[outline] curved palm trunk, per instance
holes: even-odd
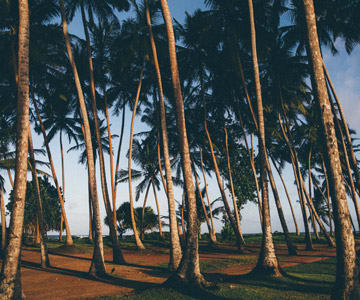
[[[87,24],[84,7],[85,6],[81,5],[81,12],[83,25],[86,39],[88,56],[88,60],[90,79],[90,85],[92,105],[92,111],[94,119],[95,131],[96,138],[98,146],[99,157],[100,167],[100,174],[101,184],[103,195],[106,212],[107,216],[109,220],[108,224],[112,241],[113,255],[113,262],[118,264],[126,262],[125,261],[121,251],[117,235],[116,219],[113,219],[114,215],[113,211],[111,210],[110,199],[107,186],[106,174],[105,167],[104,158],[101,141],[101,137],[99,128],[97,111],[95,90],[95,86],[93,68],[93,63],[90,43],[90,39]],[[116,209],[114,207],[114,212]]]
[[[141,250],[145,249],[145,248],[139,237],[136,225],[134,213],[133,199],[131,173],[131,164],[132,154],[133,136],[134,124],[137,107],[138,102],[142,85],[143,73],[143,67],[140,73],[139,84],[138,83],[137,93],[133,109],[132,120],[131,119],[130,140],[129,146],[128,163],[128,169],[129,187],[130,209],[132,227],[134,234],[136,245],[139,250]]]
[[[66,245],[70,246],[73,245],[73,242],[66,214],[64,203],[63,196],[61,192],[57,177],[55,170],[51,152],[47,136],[43,122],[38,108],[37,103],[34,97],[34,93],[32,93],[33,104],[34,104],[36,114],[40,124],[40,127],[43,137],[51,169],[53,180],[55,184],[57,192],[61,207],[61,211],[65,225],[66,235]]]
[[[89,210],[89,233],[88,237],[91,242],[93,239],[93,225],[92,227],[93,221],[93,216],[91,200],[90,194],[91,195],[90,191],[90,187],[89,180],[88,181],[88,194]]]
[[[167,187],[167,194],[169,210],[170,232],[171,245],[170,250],[170,269],[175,270],[178,268],[181,258],[182,254],[178,230],[177,227],[177,221],[175,203],[171,171],[170,156],[169,151],[166,118],[165,104],[164,103],[162,82],[156,47],[152,30],[149,7],[147,0],[145,0],[146,8],[146,14],[147,26],[149,31],[150,41],[152,49],[153,58],[159,92],[160,104],[160,108],[161,130],[163,145],[163,153],[165,168],[165,172]]]
[[[331,236],[333,234],[333,230],[332,223],[333,216],[330,204],[330,190],[328,178],[326,169],[325,164],[324,158],[322,156],[322,167],[324,174],[326,186],[327,191],[327,195],[326,199],[327,199],[328,212],[329,222],[330,232]]]
[[[326,77],[335,100],[339,111],[345,132],[346,139],[348,144],[348,148],[350,152],[350,156],[352,165],[353,172],[354,170],[355,177],[358,193],[360,193],[360,174],[357,161],[353,147],[352,142],[352,141],[347,123],[342,107],[341,103],[338,97],[334,86],[330,78],[330,76],[328,72],[324,62],[323,61],[323,66],[325,73]],[[333,106],[333,103],[330,98],[330,102]],[[347,154],[347,150],[343,152]]]
[[[266,162],[266,155],[265,134],[263,110],[261,90],[256,45],[256,37],[253,6],[252,0],[248,0],[251,31],[251,44],[253,63],[256,91],[256,95],[258,110],[259,140],[259,151],[261,163],[260,168],[261,176],[263,215],[263,231],[261,251],[258,260],[257,265],[253,271],[260,274],[264,273],[279,276],[280,274],[278,261],[275,253],[275,249],[272,236],[269,205],[268,190]]]
[[[5,209],[3,193],[2,189],[0,189],[0,201],[1,217],[2,233],[1,246],[2,250],[5,250],[6,246],[6,224]]]
[[[204,126],[207,137],[209,143],[212,160],[215,172],[218,185],[222,198],[225,208],[227,215],[230,221],[230,225],[231,225],[234,231],[236,239],[237,246],[240,251],[243,251],[244,244],[244,240],[243,240],[239,231],[238,228],[237,224],[234,218],[226,196],[223,184],[221,178],[218,166],[214,152],[212,141],[209,133],[207,127],[207,122],[205,118],[204,125]],[[206,112],[205,115],[206,117]]]
[[[117,234],[117,226],[116,222],[117,218],[116,213],[116,206],[115,185],[114,171],[113,154],[112,138],[111,134],[110,121],[108,105],[107,100],[106,88],[104,86],[103,90],[105,105],[105,112],[107,124],[108,135],[110,152],[109,154],[110,156],[110,175],[111,183],[112,199],[113,215],[113,219],[114,227],[116,231],[116,236]]]
[[[176,103],[177,126],[179,134],[181,155],[182,157],[183,171],[188,202],[188,215],[187,246],[183,254],[179,267],[173,276],[170,277],[167,282],[170,284],[178,281],[185,282],[197,285],[201,285],[205,283],[205,280],[200,271],[198,248],[198,238],[197,217],[196,200],[193,180],[192,175],[191,163],[186,129],[184,108],[177,62],[175,44],[175,40],[170,11],[166,0],[161,0],[161,4],[162,12],[166,27],[169,45],[169,53],[174,96]]]
[[[300,173],[300,167],[299,169],[297,157],[295,150],[291,145],[283,124],[279,112],[278,114],[278,118],[284,139],[288,147],[290,152],[291,162],[298,192],[300,203],[303,218],[305,233],[305,238],[306,250],[313,250],[311,235],[310,231],[304,198],[305,198],[302,186],[298,175],[298,170]],[[290,132],[288,125],[286,121],[285,111],[283,110],[285,118],[285,123],[287,132],[291,133]]]
[[[312,150],[311,147],[309,152],[308,159],[308,178],[309,194],[309,198],[312,199],[312,188],[311,171],[311,162]],[[311,216],[311,220],[313,227],[313,231],[317,240],[321,239],[320,238],[319,235],[313,214],[312,213],[310,208],[309,211]]]
[[[226,128],[227,127],[224,127],[225,135],[225,145],[226,151],[227,163],[229,178],[232,196],[234,210],[235,214],[235,218],[238,229],[239,232],[242,240],[242,243],[245,244],[245,241],[243,237],[242,232],[239,214],[238,207],[236,202],[236,198],[234,190],[233,182],[232,177],[230,159],[229,155],[228,142],[228,134]]]
[[[354,287],[354,277],[355,261],[356,257],[354,236],[351,232],[351,224],[347,202],[345,187],[342,180],[342,173],[338,148],[336,141],[336,136],[331,107],[327,92],[319,43],[317,32],[316,19],[313,0],[304,0],[305,13],[308,36],[309,49],[310,49],[309,57],[311,58],[312,70],[316,84],[313,88],[316,92],[321,110],[321,116],[325,137],[328,158],[327,171],[331,174],[330,178],[332,189],[332,201],[335,225],[337,259],[336,278],[336,282],[332,294],[332,299],[348,299]]]
[[[14,184],[12,176],[10,169],[7,169],[9,180],[12,187],[14,187]]]
[[[159,171],[161,178],[165,193],[167,196],[167,188],[161,164],[161,159],[160,142],[160,137],[158,133],[157,153],[157,156]]]
[[[117,155],[116,166],[114,175],[115,181],[114,193],[115,197],[115,204],[116,202],[117,191],[116,174],[118,173],[120,164],[120,156],[122,143],[123,139],[125,123],[125,114],[126,110],[124,105],[123,109],[122,118],[121,132],[120,135],[120,139],[118,147]]]
[[[50,262],[48,254],[47,246],[46,241],[47,240],[43,214],[42,200],[40,194],[40,189],[38,177],[37,173],[36,164],[33,145],[31,131],[29,127],[29,134],[28,138],[31,167],[32,174],[33,180],[34,194],[36,195],[37,203],[37,238],[39,237],[40,248],[41,252],[41,264],[42,268],[50,267]]]
[[[69,37],[67,29],[67,24],[65,15],[64,0],[60,0],[62,24],[68,58],[72,68],[82,118],[84,131],[84,137],[88,162],[88,167],[90,191],[90,195],[92,203],[94,215],[95,239],[93,258],[89,272],[94,275],[103,276],[106,272],[103,247],[102,229],[99,204],[97,192],[96,179],[94,160],[93,146],[92,144],[90,128],[85,101],[80,82],[77,70],[73,56]]]
[[[216,239],[214,242],[213,237],[212,230],[209,218],[208,217],[206,208],[204,202],[200,187],[200,186],[197,174],[193,163],[193,168],[195,180],[196,186],[199,194],[202,207],[204,215],[208,229],[211,243],[216,243]],[[199,230],[199,239],[201,236],[200,229],[201,225],[200,223]]]
[[[158,215],[159,232],[160,238],[163,239],[164,237],[162,230],[162,224],[161,220],[160,209],[157,195],[155,185],[153,178],[151,178],[151,181],[154,194],[156,204]]]
[[[295,226],[296,230],[296,235],[299,236],[300,236],[300,233],[297,222],[295,215],[294,209],[292,204],[291,201],[290,194],[289,196],[288,190],[282,175],[281,172],[278,167],[277,167],[275,162],[273,158],[271,157],[272,162],[281,180],[286,194],[291,211]]]
[[[205,188],[205,192],[208,204],[209,209],[209,213],[211,222],[211,229],[212,229],[211,233],[212,237],[210,237],[213,241],[213,243],[216,243],[216,237],[214,223],[213,218],[212,209],[208,192],[207,185],[206,176],[203,164],[203,157],[202,150],[200,147],[200,156],[201,168],[204,182]]]
[[[186,232],[184,216],[184,209],[186,204],[185,201],[186,192],[184,189],[182,197],[181,215],[181,221],[182,229],[184,240],[186,239]]]
[[[147,188],[146,191],[143,205],[141,219],[141,225],[140,230],[141,238],[143,241],[144,237],[144,229],[143,231],[144,219],[145,209],[148,197],[148,195],[151,184],[149,183]]]
[[[29,9],[27,0],[19,0],[19,22],[18,45],[18,74],[19,78],[17,96],[17,129],[15,179],[14,189],[13,191],[14,203],[11,215],[9,231],[9,240],[2,266],[2,276],[0,284],[0,297],[3,299],[23,299],[21,281],[20,262],[24,215],[27,177],[27,171],[28,135],[30,126],[29,121],[29,26]]]
[[[61,156],[62,174],[62,192],[63,200],[65,203],[65,174],[64,157],[63,149],[62,136],[62,131],[60,131],[60,150]],[[62,241],[63,223],[63,216],[61,213],[60,229],[59,240]]]

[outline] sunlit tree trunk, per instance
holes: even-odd
[[[2,233],[1,246],[2,250],[5,250],[6,244],[6,224],[5,209],[4,198],[2,189],[0,189],[0,201],[1,217]]]
[[[143,75],[143,68],[142,68],[139,79],[139,83],[138,85],[136,97],[133,109],[132,120],[131,119],[130,140],[129,146],[128,161],[128,175],[130,206],[130,210],[132,227],[137,248],[140,250],[146,249],[145,248],[142,242],[139,237],[138,230],[137,232],[135,217],[134,213],[133,198],[132,187],[131,166],[132,154],[133,136],[134,124],[137,107],[138,102],[142,85]]]
[[[69,62],[72,68],[80,109],[84,131],[84,136],[88,165],[88,174],[90,189],[90,197],[92,202],[93,212],[93,223],[95,235],[94,251],[91,266],[89,271],[92,275],[103,276],[106,272],[103,247],[103,242],[101,221],[99,204],[97,190],[94,157],[89,121],[84,96],[82,90],[76,65],[73,56],[69,37],[67,29],[67,24],[65,15],[64,0],[60,0],[61,15],[62,21],[62,25]]]
[[[305,14],[307,29],[312,71],[314,75],[314,81],[315,85],[313,88],[316,92],[316,98],[319,102],[325,138],[328,159],[327,164],[327,168],[332,189],[332,201],[335,225],[336,246],[337,256],[336,281],[332,293],[332,299],[348,299],[354,287],[354,272],[356,255],[355,250],[355,243],[354,236],[351,231],[350,213],[348,208],[345,187],[342,180],[342,173],[333,117],[326,87],[326,83],[324,75],[323,66],[317,32],[316,19],[313,0],[304,0]]]
[[[194,185],[192,175],[192,171],[186,127],[183,101],[176,55],[174,32],[170,13],[167,2],[166,0],[160,0],[161,6],[166,28],[169,45],[169,54],[174,95],[176,102],[177,127],[179,133],[180,151],[182,158],[184,179],[188,202],[188,225],[186,247],[181,261],[179,267],[174,274],[168,280],[168,285],[179,281],[189,283],[193,285],[203,285],[205,280],[200,271],[198,248],[198,239],[197,216],[196,201]]]
[[[161,220],[160,209],[155,185],[154,180],[155,179],[151,178],[152,188],[153,186],[153,191],[155,199],[158,215],[159,232],[160,238],[163,239],[164,237],[162,230],[162,224]]]
[[[17,137],[16,144],[15,175],[15,180],[13,192],[13,210],[12,208],[9,230],[9,240],[2,265],[2,276],[0,284],[0,298],[8,300],[13,299],[23,299],[21,280],[20,263],[25,202],[27,179],[28,147],[28,140],[30,124],[29,123],[29,37],[30,33],[29,28],[29,9],[27,0],[19,0],[19,21],[18,44],[18,75],[17,108],[16,133]]]
[[[141,237],[140,237],[143,241],[144,237],[144,228],[143,230],[144,225],[144,221],[145,209],[148,197],[148,195],[151,184],[149,183],[147,188],[146,191],[144,200],[143,205],[141,217],[141,222],[140,231]]]
[[[60,149],[61,157],[62,175],[62,194],[63,200],[65,203],[65,173],[64,156],[63,149],[62,136],[62,132],[60,129]],[[62,241],[63,223],[63,216],[61,213],[60,228],[59,240]]]
[[[160,106],[161,132],[162,136],[163,148],[163,153],[165,168],[165,172],[167,188],[167,194],[169,210],[170,234],[171,243],[170,248],[170,269],[174,270],[178,268],[181,258],[182,254],[178,231],[177,228],[177,221],[176,214],[175,203],[171,170],[170,156],[169,151],[166,118],[165,104],[164,103],[162,82],[156,47],[154,37],[153,35],[149,8],[147,0],[145,0],[146,8],[146,12],[147,26],[149,31],[150,41],[152,49],[153,59],[159,92]]]
[[[256,89],[256,95],[258,110],[259,139],[260,168],[261,176],[263,220],[263,230],[261,250],[259,256],[257,264],[254,270],[254,273],[264,274],[268,274],[276,276],[280,276],[279,266],[275,251],[272,235],[270,216],[268,188],[268,184],[267,180],[268,176],[266,166],[266,156],[265,133],[263,110],[261,90],[256,45],[256,36],[253,6],[252,0],[248,0],[251,31],[251,44],[253,64]]]

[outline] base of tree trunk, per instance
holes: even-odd
[[[248,274],[248,276],[253,277],[278,277],[282,276],[280,268],[278,262],[276,261],[277,262],[264,264],[258,262],[258,263],[254,269]]]
[[[126,261],[123,255],[119,250],[114,250],[114,249],[112,250],[116,252],[113,253],[113,263],[116,264],[121,265],[126,264]]]
[[[213,283],[206,280],[202,274],[197,275],[193,275],[189,278],[182,277],[177,273],[175,273],[169,277],[162,285],[164,287],[168,288],[172,288],[176,290],[182,290],[187,289],[195,292],[201,290],[212,288],[216,288],[216,284]]]
[[[288,254],[292,256],[296,256],[298,255],[297,250],[297,249],[296,245],[292,245],[288,247]]]
[[[352,290],[350,294],[349,300],[355,300],[360,299],[360,250],[358,250],[356,256],[356,264],[354,274],[354,285]],[[337,299],[338,295],[337,293],[336,286],[334,286],[332,293],[331,299],[333,300]]]

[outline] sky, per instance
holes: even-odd
[[[356,130],[360,127],[360,103],[359,99],[360,91],[360,50],[358,46],[349,57],[345,52],[339,40],[336,44],[340,50],[338,55],[334,56],[328,51],[324,50],[324,59],[341,101],[350,127]],[[88,203],[87,172],[84,166],[78,163],[79,153],[65,153],[65,173],[66,177],[65,188],[65,206],[72,235],[88,235]],[[261,231],[257,206],[253,204],[247,204],[241,212],[242,218],[242,226],[244,233],[257,233]],[[182,23],[186,11],[191,13],[198,8],[204,9],[203,1],[185,0],[168,0],[170,10],[173,16]],[[128,148],[131,116],[131,112],[127,109],[126,113],[124,141],[121,156],[121,168],[127,169],[127,160],[125,156]],[[286,219],[290,231],[295,231],[289,206],[279,178],[275,174],[275,179],[279,190]],[[58,178],[61,183],[61,166],[58,135],[50,145]],[[291,199],[297,213],[296,217],[302,232],[303,230],[302,221],[296,188],[293,184],[288,184]],[[128,184],[119,184],[117,195],[117,207],[129,199]],[[282,231],[273,199],[271,194],[270,203],[273,231]],[[83,37],[81,19],[78,15],[69,26],[69,32]],[[211,201],[221,196],[214,177],[208,179],[208,185]],[[113,116],[111,120],[112,134],[120,134],[121,118]],[[167,198],[161,189],[159,196],[162,216],[167,216]],[[105,216],[105,212],[100,185],[99,176],[97,176],[98,190],[102,220]],[[286,182],[291,183],[295,181],[291,169],[286,167],[283,175]],[[146,126],[140,122],[138,117],[135,123],[135,133],[147,130]],[[42,138],[34,133],[34,148],[40,148],[43,144]],[[149,192],[148,204],[156,211],[153,194]],[[182,191],[175,187],[175,199],[181,201]],[[222,226],[221,221],[215,220],[216,232],[220,231]],[[71,146],[65,138],[64,148],[68,150]],[[139,201],[135,206],[142,206],[143,194]],[[107,155],[105,161],[108,173],[109,160]],[[202,224],[202,232],[207,232],[206,224]],[[349,205],[353,216],[354,210],[351,200]],[[108,233],[108,226],[103,226],[104,234]],[[117,149],[118,140],[114,140],[114,149]],[[133,185],[133,192],[135,193],[136,181]],[[129,14],[121,13],[120,18]],[[10,190],[9,184],[6,190]],[[230,200],[231,195],[227,192]]]

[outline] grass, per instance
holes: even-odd
[[[217,289],[213,290],[189,290],[184,288],[180,290],[170,289],[161,287],[147,290],[130,295],[121,297],[106,297],[96,298],[96,300],[115,300],[156,299],[169,300],[186,299],[190,300],[197,299],[217,299],[221,300],[230,299],[239,299],[248,300],[252,299],[267,300],[283,300],[294,299],[298,300],[319,299],[329,299],[332,285],[335,279],[335,259],[331,258],[319,262],[302,264],[296,266],[284,268],[286,275],[279,278],[252,278],[244,276],[218,275],[219,284]],[[203,267],[210,269],[217,266],[220,260],[216,260],[215,264],[206,264],[209,262],[203,262]],[[229,263],[233,264],[238,258],[224,260],[225,264]]]

